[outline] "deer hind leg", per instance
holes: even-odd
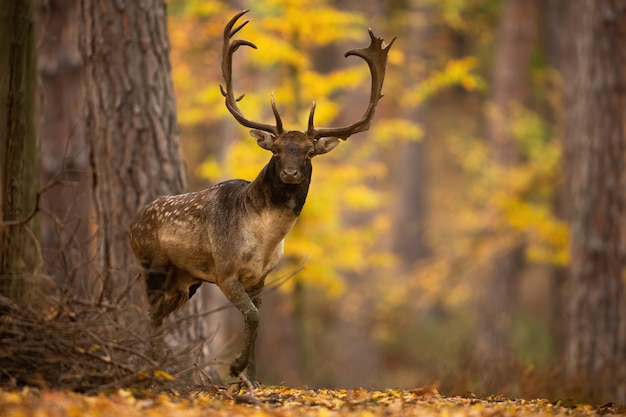
[[[194,294],[203,281],[195,279],[174,266],[169,266],[162,268],[156,268],[146,269],[146,288],[148,299],[150,306],[150,317],[153,328],[157,328],[161,326],[164,318],[173,312],[181,308]]]
[[[236,377],[250,365],[250,359],[253,355],[260,317],[259,311],[246,292],[240,281],[235,277],[221,283],[220,288],[231,303],[235,305],[242,314],[244,318],[244,345],[242,350],[230,366],[230,375]],[[256,386],[260,386],[256,377],[250,382]]]
[[[151,325],[153,329],[159,328],[162,324],[163,320],[167,314],[164,314],[164,305],[165,291],[173,273],[173,267],[163,268],[155,268],[145,267],[145,276],[146,292],[149,304],[149,312]]]

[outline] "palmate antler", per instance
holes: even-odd
[[[244,98],[244,93],[235,99],[232,83],[232,58],[235,51],[241,46],[248,46],[257,49],[257,46],[252,42],[244,40],[235,40],[231,42],[230,39],[250,21],[246,21],[234,29],[232,28],[240,17],[250,10],[244,10],[233,17],[226,25],[224,31],[224,37],[222,56],[222,73],[226,85],[226,89],[220,85],[220,89],[222,94],[225,98],[226,107],[239,123],[246,127],[260,130],[272,133],[276,135],[283,133],[282,121],[276,107],[273,95],[271,97],[271,105],[276,121],[276,126],[252,121],[246,118],[238,107],[237,102]]]
[[[381,93],[384,79],[388,53],[396,38],[394,37],[390,43],[386,45],[382,38],[376,38],[371,29],[368,29],[371,40],[369,47],[362,49],[357,49],[346,52],[345,57],[353,55],[363,58],[368,64],[372,78],[372,82],[369,105],[362,118],[358,121],[348,126],[333,128],[314,128],[314,114],[316,105],[315,100],[310,110],[307,133],[311,138],[332,137],[337,137],[345,140],[351,135],[368,130],[378,102],[383,96]]]
[[[390,43],[386,44],[382,38],[377,38],[370,28],[368,31],[372,42],[367,48],[351,50],[346,53],[345,58],[352,55],[360,57],[366,61],[369,67],[372,78],[372,84],[368,108],[360,120],[350,125],[341,127],[319,128],[314,128],[314,116],[316,105],[314,101],[309,114],[307,134],[311,139],[318,139],[324,137],[335,137],[345,139],[354,134],[368,130],[378,102],[383,96],[381,92],[384,79],[388,53],[396,38],[394,37]],[[237,49],[243,45],[257,49],[256,45],[250,41],[238,40],[231,41],[231,38],[249,22],[248,20],[234,29],[233,28],[237,20],[250,10],[244,10],[233,17],[226,26],[224,32],[224,41],[222,59],[222,71],[226,86],[226,90],[220,85],[221,92],[226,98],[226,106],[238,122],[244,126],[269,132],[275,135],[283,133],[282,121],[276,107],[273,94],[271,98],[271,106],[276,119],[276,126],[252,121],[244,117],[237,105],[244,95],[235,98],[232,85],[232,56]]]

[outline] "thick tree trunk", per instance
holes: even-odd
[[[170,64],[165,5],[162,0],[119,2],[111,0],[81,0],[81,18],[80,47],[84,63],[84,85],[86,116],[86,135],[89,148],[95,216],[97,227],[97,250],[95,262],[102,297],[116,300],[133,286],[129,279],[137,275],[138,269],[130,270],[134,263],[127,241],[127,228],[129,221],[139,208],[159,195],[180,193],[186,189],[186,179],[181,156]]]
[[[577,380],[586,394],[600,400],[626,401],[626,300],[624,296],[624,269],[626,257],[626,114],[626,50],[623,43],[626,38],[626,0],[591,2],[581,0],[572,5],[580,18],[580,26],[575,34],[579,66],[567,83],[575,83],[577,95],[568,111],[577,117],[569,119],[575,124],[570,144],[571,158],[571,237],[570,292],[569,303],[570,323],[566,354],[567,370],[571,379]]]
[[[36,263],[36,240],[29,217],[34,213],[38,183],[36,158],[37,144],[34,119],[35,85],[34,27],[32,2],[28,0],[14,0],[4,4],[0,9],[0,90],[0,98],[3,102],[0,106],[0,295],[18,299],[23,295],[25,287],[24,280],[34,272]]]
[[[510,126],[515,106],[528,106],[531,90],[530,67],[530,57],[533,45],[537,19],[537,3],[533,0],[506,0],[504,4],[497,35],[492,86],[492,98],[490,115],[487,126],[487,135],[490,145],[493,160],[504,169],[514,167],[519,161],[520,157],[516,143],[510,131]],[[483,388],[489,392],[500,389],[510,380],[512,362],[510,340],[510,331],[512,323],[512,315],[516,302],[518,278],[523,265],[523,246],[514,240],[495,249],[486,275],[487,279],[479,306],[479,324],[474,357],[475,366],[484,371]],[[493,216],[500,216],[499,212],[494,212]]]
[[[39,127],[41,145],[40,180],[42,185],[54,184],[41,197],[41,240],[45,274],[53,278],[58,284],[83,296],[88,294],[89,261],[93,256],[89,230],[92,205],[89,193],[88,154],[84,134],[84,126],[80,111],[82,107],[81,84],[82,64],[78,48],[78,26],[74,24],[78,16],[78,0],[36,0],[37,41],[38,45],[39,105],[40,112]]]

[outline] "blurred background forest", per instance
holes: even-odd
[[[165,44],[169,34],[171,67],[182,154],[186,170],[176,187],[196,191],[230,178],[253,179],[270,157],[228,113],[220,93],[222,29],[237,10],[248,9],[251,22],[238,36],[256,43],[258,50],[244,49],[235,56],[235,91],[246,94],[239,107],[251,119],[271,122],[270,96],[273,92],[287,129],[304,130],[311,101],[317,100],[317,126],[344,125],[361,116],[369,93],[370,74],[361,60],[342,57],[346,50],[368,46],[367,28],[388,41],[397,37],[390,53],[383,93],[370,130],[352,137],[329,154],[315,159],[311,189],[300,219],[286,239],[285,258],[273,274],[264,299],[258,347],[258,373],[265,384],[318,387],[413,387],[435,384],[446,394],[478,393],[535,396],[561,395],[568,328],[568,299],[572,294],[566,269],[571,265],[569,177],[566,139],[574,125],[565,109],[574,94],[568,87],[568,71],[576,62],[573,39],[581,17],[567,0],[261,0],[168,0]],[[40,184],[57,183],[41,194],[41,269],[49,280],[88,299],[106,293],[107,282],[82,279],[98,268],[93,208],[88,198],[90,153],[86,152],[85,137],[93,133],[80,118],[84,105],[80,91],[86,58],[80,58],[79,4],[71,0],[35,1],[40,143]],[[209,363],[221,375],[241,344],[242,317],[235,309],[219,309],[228,303],[215,287],[207,285],[173,321],[188,318],[170,329],[170,345],[206,341],[197,348],[198,363]],[[128,143],[116,157],[123,168],[139,152]],[[163,177],[172,173],[168,166],[158,170]]]
[[[247,93],[240,107],[251,119],[270,118],[269,98],[272,91],[289,129],[304,129],[311,100],[318,100],[317,125],[341,125],[356,119],[364,111],[370,75],[363,63],[343,58],[344,51],[367,45],[367,27],[387,40],[399,37],[390,53],[382,100],[370,131],[354,136],[329,155],[315,159],[311,191],[299,222],[286,240],[285,263],[273,275],[280,278],[301,267],[292,278],[265,298],[259,344],[260,372],[265,382],[315,386],[417,386],[437,382],[472,389],[458,379],[468,366],[473,347],[495,323],[504,340],[486,340],[480,354],[499,368],[505,354],[526,370],[551,366],[557,357],[559,324],[546,319],[559,311],[555,270],[566,263],[567,227],[553,215],[559,182],[559,145],[555,116],[559,105],[558,74],[550,64],[549,37],[547,17],[562,12],[523,1],[510,5],[518,9],[503,15],[500,1],[335,1],[304,2],[283,0],[235,4],[198,0],[169,3],[173,71],[183,146],[191,190],[233,177],[253,179],[269,157],[229,115],[219,91],[221,47],[220,36],[225,20],[236,8],[251,8],[251,22],[239,36],[254,41],[259,49],[239,53],[240,67],[235,76],[240,93]],[[493,66],[505,64],[513,79],[504,81],[512,95],[500,100],[508,109],[493,108]],[[507,129],[504,147],[516,158],[503,164],[492,154],[489,128]],[[506,271],[491,271],[494,253],[511,248],[523,252]],[[510,294],[494,293],[489,274],[511,282]],[[516,61],[497,64],[498,53],[519,55]],[[498,38],[509,43],[495,48]]]

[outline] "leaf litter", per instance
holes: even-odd
[[[188,416],[293,417],[300,416],[323,417],[375,417],[405,416],[436,417],[565,416],[626,415],[626,407],[609,403],[597,406],[539,399],[535,400],[513,399],[497,396],[480,399],[470,394],[462,397],[442,395],[435,386],[406,390],[396,389],[374,390],[361,388],[347,389],[311,389],[270,386],[254,389],[248,381],[226,387],[218,385],[189,386],[184,381],[190,370],[202,369],[196,365],[174,375],[164,371],[167,367],[143,354],[150,345],[150,339],[145,339],[140,332],[133,332],[118,318],[124,315],[119,307],[96,304],[69,304],[41,312],[22,308],[0,296],[0,417],[154,416]],[[210,385],[212,380],[205,374]]]
[[[481,399],[471,396],[444,396],[434,387],[406,390],[395,389],[371,390],[360,388],[345,390],[291,388],[282,386],[267,386],[251,391],[236,384],[230,388],[215,387],[183,393],[173,390],[158,393],[145,389],[123,389],[91,396],[69,391],[42,390],[27,387],[19,391],[0,391],[0,413],[3,417],[110,416],[151,416],[156,417],[175,416],[179,417],[194,416],[286,417],[299,416],[324,417],[388,417],[393,416],[452,417],[565,416],[626,415],[626,407],[620,407],[611,403],[595,407],[583,404],[569,406],[543,399],[530,400],[505,398],[498,396]]]

